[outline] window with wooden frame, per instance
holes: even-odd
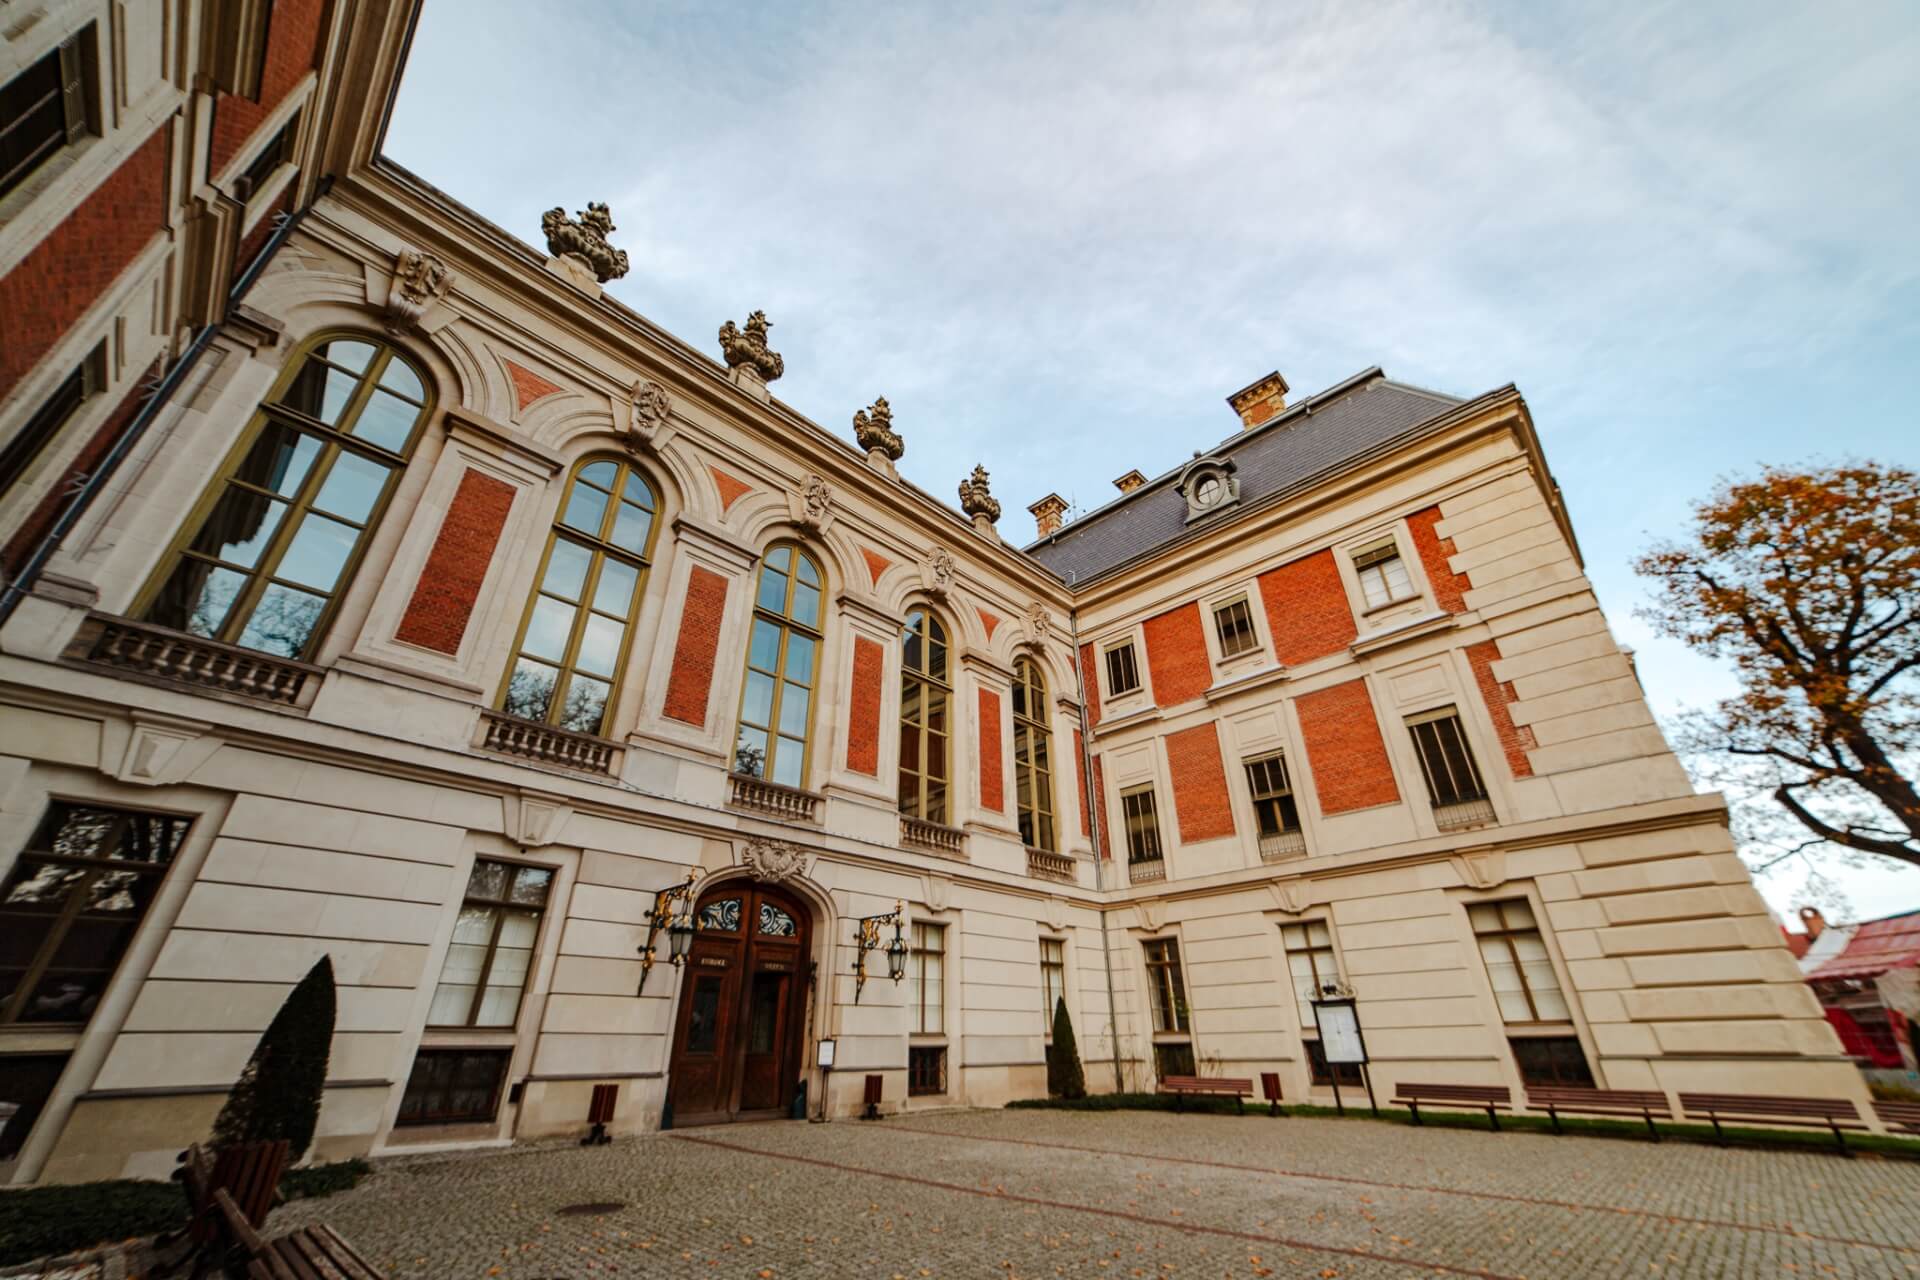
[[[250,202],[257,196],[282,166],[293,159],[295,141],[298,136],[300,116],[296,113],[255,155],[236,182],[235,193],[242,202]]]
[[[1052,852],[1057,849],[1051,776],[1050,734],[1047,723],[1047,689],[1043,672],[1031,658],[1023,655],[1015,660],[1012,697],[1017,809],[1020,835],[1026,846]]]
[[[947,1050],[945,1045],[914,1045],[909,1047],[908,1078],[908,1096],[940,1096],[946,1093],[946,1066]]]
[[[1132,642],[1127,641],[1105,650],[1105,659],[1109,697],[1116,697],[1138,690],[1140,686],[1138,666]]]
[[[185,839],[191,818],[65,801],[53,802],[0,888],[0,1024],[84,1024],[89,1020]]]
[[[1409,599],[1416,595],[1395,540],[1388,538],[1357,550],[1353,555],[1353,565],[1369,609],[1382,607]]]
[[[1129,863],[1160,861],[1163,854],[1158,828],[1156,804],[1152,787],[1148,785],[1131,788],[1122,792],[1121,797]]]
[[[551,869],[481,859],[475,862],[430,1009],[428,1023],[433,1026],[506,1028],[514,1026],[531,967],[536,940],[553,877]]]
[[[1215,631],[1223,661],[1257,650],[1259,642],[1248,600],[1243,596],[1214,606],[1212,612]]]
[[[508,714],[589,735],[603,735],[617,697],[656,534],[658,502],[645,476],[625,459],[589,458],[576,464],[548,542],[500,698],[501,709]]]
[[[1496,902],[1470,904],[1467,910],[1501,1015],[1508,1023],[1567,1022],[1572,1018],[1528,900],[1514,899]]]
[[[335,336],[319,339],[301,350],[190,516],[180,537],[143,595],[139,612],[151,623],[295,660],[311,658],[395,488],[430,409],[433,397],[417,369],[389,344],[369,338]]]
[[[908,961],[908,989],[909,1029],[912,1034],[929,1035],[944,1034],[944,966],[946,925],[917,921],[911,927],[911,944]]]
[[[85,136],[99,133],[97,95],[98,61],[94,24],[87,25],[0,87],[0,197],[20,186],[42,165]]]
[[[1062,939],[1042,937],[1039,941],[1041,989],[1045,1035],[1050,1037],[1058,1003],[1065,996],[1065,943]]]
[[[395,1123],[402,1126],[492,1122],[497,1114],[502,1086],[511,1059],[508,1049],[422,1049],[415,1058]]]
[[[1178,939],[1150,939],[1143,943],[1153,1028],[1157,1033],[1185,1033],[1190,1031],[1190,1015],[1185,993]]]
[[[756,578],[755,602],[746,655],[746,667],[732,772],[803,789],[807,775],[811,719],[822,641],[824,580],[818,563],[796,544],[776,544],[764,554]]]
[[[106,344],[102,340],[39,405],[24,425],[0,447],[0,498],[4,498],[26,474],[49,444],[53,442],[83,405],[105,386]]]
[[[1432,803],[1436,809],[1488,799],[1486,787],[1475,762],[1456,708],[1447,707],[1409,718],[1406,722],[1416,750]]]
[[[902,667],[898,805],[902,815],[944,825],[949,821],[950,702],[951,694],[947,632],[937,617],[923,606],[910,609],[902,633]]]
[[[1327,986],[1341,981],[1329,924],[1321,919],[1280,926],[1304,1047],[1308,1058],[1311,1082],[1315,1084],[1360,1084],[1359,1064],[1328,1064],[1322,1051],[1313,1002],[1324,994]]]
[[[1245,761],[1245,769],[1256,817],[1258,836],[1263,855],[1304,850],[1299,813],[1283,754],[1278,752]]]

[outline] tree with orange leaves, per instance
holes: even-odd
[[[1789,853],[1826,843],[1920,865],[1920,795],[1914,780],[1920,736],[1920,477],[1907,468],[1870,462],[1800,471],[1770,467],[1756,479],[1729,481],[1697,508],[1688,539],[1656,545],[1635,566],[1656,584],[1655,602],[1642,613],[1662,632],[1734,665],[1742,690],[1710,713],[1695,713],[1684,726],[1683,747],[1732,759],[1749,781],[1757,778],[1792,818],[1811,835]]]

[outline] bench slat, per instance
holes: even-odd
[[[314,1234],[325,1251],[326,1256],[347,1280],[386,1280],[383,1276],[353,1248],[348,1242],[329,1226],[322,1225],[314,1229]]]

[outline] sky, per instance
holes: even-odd
[[[1513,381],[1527,399],[1601,601],[1663,718],[1733,692],[1731,672],[1649,631],[1631,560],[1655,538],[1676,534],[1718,478],[1771,464],[1863,458],[1920,463],[1911,383],[1920,364],[1920,5],[1850,0],[1847,4],[1254,3],[784,4],[757,11],[704,3],[529,5],[498,0],[427,0],[385,145],[388,156],[536,246],[542,210],[608,202],[632,268],[611,294],[717,359],[719,325],[764,308],[787,369],[774,394],[831,430],[883,394],[907,443],[902,473],[947,500],[976,461],[989,468],[1010,540],[1031,537],[1026,506],[1052,490],[1090,511],[1129,468],[1158,476],[1238,429],[1224,396],[1277,367],[1301,398],[1376,364],[1395,379],[1468,397]],[[1920,907],[1920,868],[1828,868],[1856,917]],[[1805,877],[1796,863],[1759,881],[1776,910],[1798,906]]]

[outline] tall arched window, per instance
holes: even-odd
[[[624,667],[654,537],[657,498],[642,474],[625,460],[589,458],[576,466],[544,556],[500,702],[504,712],[586,734],[603,734]]]
[[[947,634],[938,619],[925,608],[915,608],[909,613],[902,635],[902,689],[900,727],[899,808],[904,815],[944,825],[949,821],[948,783],[949,779],[950,695]]]
[[[1057,850],[1052,800],[1050,738],[1047,722],[1046,684],[1043,673],[1030,657],[1022,656],[1016,660],[1012,697],[1018,824],[1023,841],[1031,847],[1053,852]]]
[[[289,658],[308,659],[315,649],[415,443],[432,399],[417,369],[390,346],[373,339],[337,336],[319,339],[302,353],[227,460],[221,476],[205,493],[142,599],[140,612],[149,622]]]
[[[768,550],[759,568],[733,768],[734,772],[797,788],[805,785],[813,696],[817,680],[821,639],[823,580],[818,564],[799,547],[784,543]]]

